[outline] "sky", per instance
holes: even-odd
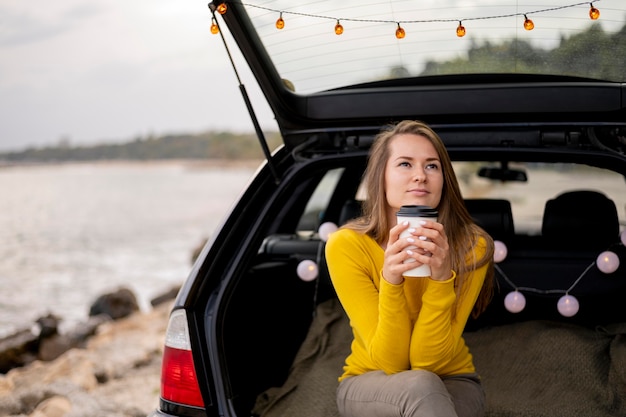
[[[210,33],[211,16],[205,0],[91,0],[87,2],[83,0],[3,0],[0,4],[0,152],[67,143],[76,146],[104,143],[118,143],[152,135],[205,132],[209,130],[243,132],[254,130],[220,37]],[[230,47],[263,129],[277,130],[273,116],[235,47],[232,43]]]

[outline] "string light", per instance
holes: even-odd
[[[534,22],[528,18],[527,14],[537,14],[576,7],[586,5],[590,5],[589,15],[592,20],[597,20],[600,16],[600,12],[591,2],[581,2],[566,5],[529,11],[506,14],[459,19],[438,19],[404,20],[367,19],[351,18],[340,18],[344,21],[367,23],[395,23],[397,26],[395,33],[396,39],[403,39],[406,35],[406,31],[401,25],[420,23],[440,23],[451,22],[458,23],[456,30],[457,37],[463,37],[466,33],[466,29],[462,22],[478,20],[488,20],[520,16],[524,17],[523,27],[528,31],[534,30]],[[337,22],[334,29],[337,35],[343,34],[344,28],[339,18],[326,15],[318,15],[309,13],[290,11],[282,11],[262,6],[236,1],[229,2],[241,4],[247,7],[260,9],[266,11],[280,13],[280,17],[276,22],[277,29],[284,29],[283,13],[300,16],[323,19],[331,19]],[[226,3],[222,3],[216,7],[219,14],[223,14],[227,11]],[[596,2],[603,0],[596,0]]]
[[[334,28],[335,33],[336,35],[340,35],[343,34],[344,29],[339,20],[340,19],[338,19],[336,24]]]
[[[559,299],[557,305],[557,309],[562,316],[567,317],[571,317],[578,313],[579,309],[579,303],[577,299],[573,296],[566,294]]]
[[[283,17],[283,12],[280,12],[280,15],[278,19],[277,20],[275,25],[277,29],[281,30],[284,28],[285,24]]]
[[[525,30],[529,31],[534,29],[534,24],[532,20],[530,19],[524,14],[524,19],[523,26]]]
[[[571,317],[578,313],[579,309],[579,301],[569,293],[574,289],[591,268],[595,266],[602,272],[609,275],[618,269],[620,264],[619,257],[613,252],[608,250],[599,254],[596,260],[586,267],[586,268],[567,290],[543,290],[527,287],[518,287],[511,281],[498,264],[504,260],[508,252],[504,243],[497,240],[493,242],[495,247],[494,254],[494,268],[513,289],[505,296],[504,305],[507,310],[512,313],[519,313],[526,307],[526,299],[521,291],[532,292],[540,294],[565,294],[559,298],[557,305],[557,309],[560,314],[565,317]],[[623,245],[626,245],[626,230],[620,234],[620,238]]]
[[[593,5],[593,3],[589,3],[590,5],[589,15],[592,20],[597,20],[600,16],[600,11],[596,8]]]
[[[215,19],[216,18],[212,18],[212,23],[210,29],[211,33],[214,34],[218,34],[219,32],[219,28]]]
[[[459,21],[459,24],[456,30],[456,35],[459,37],[461,37],[465,36],[466,32],[466,30],[464,26],[462,25],[462,21]]]
[[[395,32],[395,35],[397,39],[403,39],[406,35],[406,34],[405,30],[401,27],[399,22],[397,22],[397,28]]]

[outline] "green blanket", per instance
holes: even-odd
[[[609,417],[626,416],[626,322],[594,330],[574,325],[545,321],[529,321],[489,328],[464,333],[473,356],[476,367],[482,378],[487,395],[487,417]],[[350,350],[351,334],[348,321],[337,300],[329,300],[319,306],[308,334],[293,364],[289,377],[283,386],[270,389],[259,396],[253,414],[265,417],[284,416],[315,417],[338,417],[335,401],[335,391],[344,360]]]

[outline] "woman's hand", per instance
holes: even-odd
[[[389,237],[385,251],[383,269],[382,273],[385,280],[393,284],[400,284],[404,279],[403,274],[407,271],[423,264],[429,265],[431,270],[431,279],[441,281],[449,279],[452,275],[450,262],[448,241],[442,224],[434,221],[422,221],[418,227],[411,228],[409,237],[400,238],[400,234],[409,227],[408,221],[395,226],[390,230]],[[411,263],[403,262],[411,257],[417,262]]]

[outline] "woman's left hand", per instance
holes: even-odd
[[[448,280],[452,276],[448,241],[444,227],[441,223],[426,220],[419,226],[415,227],[412,233],[415,237],[415,241],[414,246],[418,246],[418,250],[412,250],[410,256],[420,263],[429,265],[431,270],[431,279],[441,281]]]

